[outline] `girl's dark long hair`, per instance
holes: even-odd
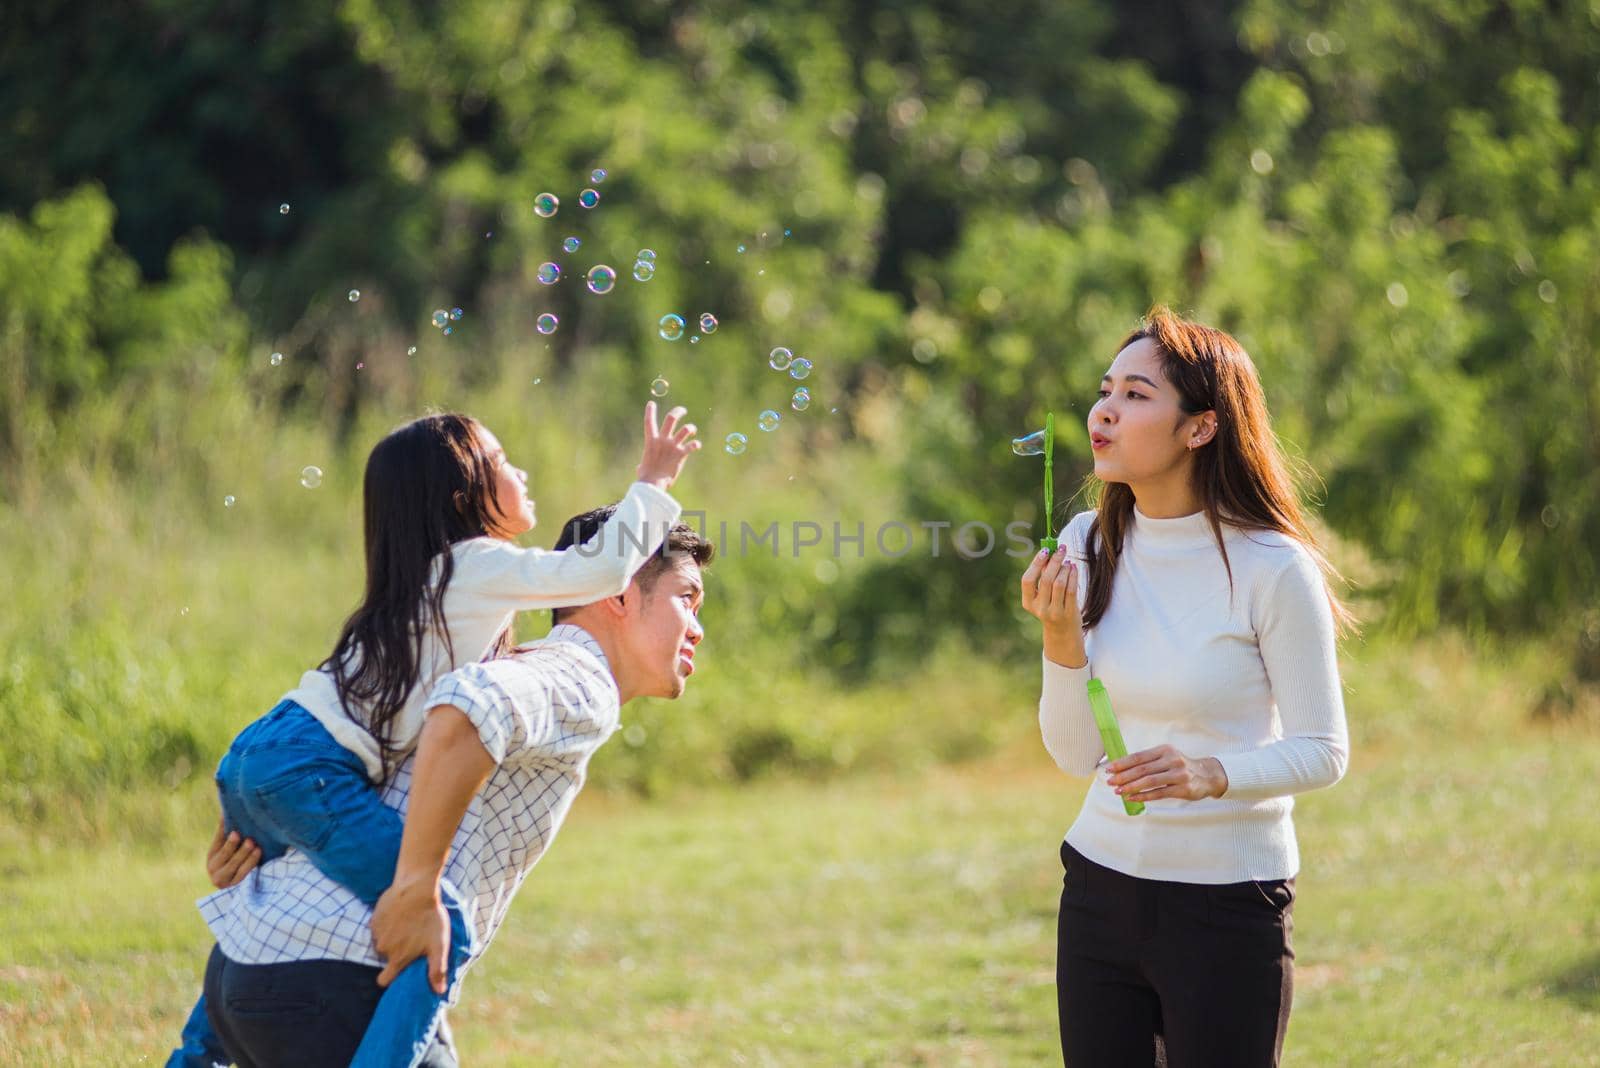
[[[345,623],[330,657],[320,666],[333,675],[345,712],[376,737],[383,755],[386,777],[396,753],[392,741],[393,721],[420,680],[423,639],[432,630],[443,639],[452,662],[454,655],[443,617],[443,599],[453,571],[451,545],[491,533],[494,525],[496,466],[484,449],[477,421],[460,414],[436,414],[417,419],[394,430],[374,447],[366,464],[363,489],[366,578],[363,600]],[[499,639],[509,649],[509,633]]]
[[[1245,530],[1276,531],[1297,541],[1311,554],[1323,573],[1331,611],[1341,636],[1358,630],[1355,616],[1332,591],[1332,580],[1341,578],[1323,553],[1302,512],[1292,478],[1271,427],[1262,388],[1254,366],[1243,347],[1228,333],[1179,317],[1159,305],[1118,345],[1118,352],[1144,337],[1154,341],[1165,377],[1177,388],[1184,417],[1214,409],[1218,427],[1212,440],[1194,450],[1193,482],[1232,583],[1231,567],[1223,541],[1222,524]],[[1109,608],[1116,567],[1133,517],[1135,498],[1127,483],[1102,483],[1091,475],[1087,485],[1101,488],[1084,550],[1089,574],[1083,619],[1085,629],[1094,626]]]

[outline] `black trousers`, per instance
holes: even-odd
[[[376,982],[379,968],[339,961],[320,960],[249,966],[231,961],[214,946],[204,976],[205,1003],[210,1024],[239,1068],[348,1068],[383,992]],[[456,1068],[457,1061],[447,1033],[434,1041],[421,1062],[421,1068]]]
[[[1292,931],[1293,879],[1208,885],[1139,879],[1096,864],[1064,842],[1061,852],[1065,873],[1058,931],[1057,982],[1063,1061],[1067,1068],[1264,1068],[1278,1065],[1292,1002],[1293,970]]]

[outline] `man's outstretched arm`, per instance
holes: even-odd
[[[376,950],[386,961],[377,983],[385,988],[411,962],[426,955],[431,983],[437,993],[445,993],[449,925],[440,897],[439,886],[454,836],[471,802],[497,766],[474,724],[459,707],[440,705],[430,709],[419,739],[401,845],[393,883],[378,901],[370,924]]]

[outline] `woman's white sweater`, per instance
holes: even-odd
[[[1109,610],[1085,636],[1088,665],[1074,670],[1045,659],[1039,717],[1045,747],[1069,775],[1095,775],[1079,816],[1065,837],[1084,857],[1123,873],[1149,879],[1208,884],[1293,877],[1300,868],[1290,795],[1330,785],[1342,778],[1348,760],[1348,741],[1335,646],[1335,627],[1322,576],[1312,556],[1296,540],[1280,534],[1223,527],[1234,589],[1204,513],[1154,520],[1135,511],[1115,577]],[[1087,700],[1086,683],[1093,676],[1104,682],[1130,753],[1168,743],[1189,757],[1216,756],[1229,776],[1225,796],[1195,801],[1164,799],[1148,803],[1143,814],[1131,818],[1096,766],[1105,753]],[[1060,539],[1078,565],[1080,609],[1090,581],[1083,549],[1094,512],[1082,512],[1069,522]]]

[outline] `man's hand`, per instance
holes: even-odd
[[[235,885],[260,863],[261,848],[249,838],[241,839],[237,832],[225,833],[224,819],[219,815],[217,828],[209,847],[206,859],[207,873],[213,885],[219,889],[224,889]]]
[[[448,917],[435,888],[419,884],[395,885],[390,887],[378,900],[370,924],[377,953],[386,960],[377,981],[379,986],[385,988],[414,960],[426,956],[430,983],[436,993],[443,995],[446,990],[446,960],[450,942]]]
[[[689,455],[701,448],[702,443],[694,439],[697,429],[693,423],[678,423],[686,414],[684,407],[674,407],[664,416],[658,429],[656,419],[656,404],[652,401],[646,404],[644,415],[644,444],[642,456],[636,471],[637,479],[654,485],[664,491],[671,488]]]

